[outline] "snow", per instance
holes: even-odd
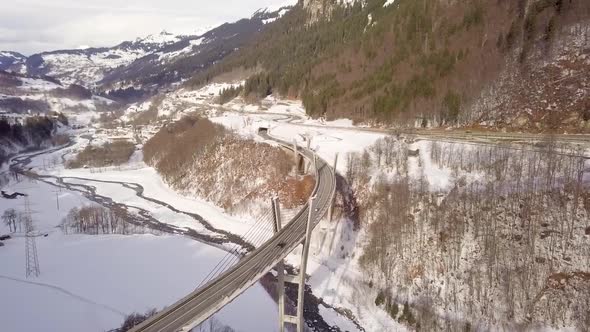
[[[129,64],[135,60],[146,55],[146,51],[140,50],[112,49],[102,52],[87,54],[83,51],[72,53],[55,53],[42,55],[45,64],[49,69],[48,75],[58,77],[63,83],[68,84],[80,83],[83,84],[91,84],[102,79],[106,70],[115,68]]]
[[[162,46],[167,44],[171,44],[180,41],[181,39],[179,36],[163,31],[158,34],[151,34],[144,38],[138,38],[135,42],[146,44],[154,44]]]
[[[202,44],[204,40],[204,38],[200,37],[202,38],[191,40],[190,39],[189,43],[194,46],[198,46]]]
[[[364,4],[364,0],[339,0],[339,3],[342,5],[350,5],[356,3],[358,1],[363,1]]]
[[[17,88],[24,90],[39,91],[44,91],[44,92],[52,90],[58,88],[63,87],[59,85],[42,79],[28,78],[19,78],[22,83],[23,84]]]
[[[2,329],[8,331],[104,331],[120,326],[125,315],[135,312],[143,312],[153,307],[160,309],[189,294],[225,255],[224,251],[181,236],[123,235],[64,235],[56,227],[71,208],[93,204],[80,194],[64,190],[56,193],[55,188],[45,183],[25,180],[2,189],[11,192],[16,191],[28,194],[32,204],[36,229],[41,233],[49,233],[47,237],[37,237],[41,274],[40,278],[24,279],[24,237],[17,235],[5,242],[5,246],[0,249],[0,292],[7,301],[0,301],[0,310],[2,314]],[[275,331],[277,306],[260,285],[255,285],[217,314],[216,319],[238,331]],[[23,199],[14,200],[0,199],[0,211],[10,208],[23,209]],[[7,227],[0,224],[0,234],[7,233]],[[59,211],[57,207],[56,194],[59,198]],[[34,164],[41,164],[39,156]],[[24,315],[35,319],[23,319]],[[263,315],[269,319],[260,320]]]
[[[390,6],[390,5],[394,4],[396,0],[386,0],[386,1],[383,6],[384,7]]]
[[[8,240],[0,252],[0,262],[3,268],[0,274],[0,291],[8,301],[0,301],[0,309],[3,313],[2,328],[7,331],[104,331],[120,326],[126,314],[145,311],[154,307],[161,309],[191,292],[223,256],[225,252],[189,239],[176,236],[137,235],[133,236],[112,235],[108,236],[64,235],[58,233],[37,239],[41,273],[40,278],[30,279],[23,278],[24,238]],[[274,331],[276,324],[276,306],[260,286],[255,286],[222,310],[216,317],[226,324],[242,331]],[[262,320],[256,318],[264,315],[270,319]],[[29,317],[35,319],[23,319],[23,314]]]
[[[243,84],[242,82],[212,84],[195,91],[181,90],[167,94],[158,112],[176,118],[188,110],[194,110],[197,105],[212,121],[222,124],[243,136],[261,140],[256,134],[259,127],[270,127],[270,134],[290,142],[294,139],[301,145],[306,145],[309,138],[312,148],[330,164],[339,153],[338,171],[343,174],[347,171],[346,155],[350,153],[360,153],[386,135],[357,127],[350,120],[344,119],[333,121],[310,119],[306,114],[301,101],[269,97],[257,104],[247,104],[240,97],[222,106],[212,103],[222,89]],[[364,283],[364,273],[358,263],[358,259],[366,238],[363,232],[355,232],[348,220],[341,220],[331,223],[323,221],[316,227],[311,244],[312,256],[308,267],[309,281],[315,295],[332,307],[350,310],[365,331],[405,331],[404,327],[395,322],[386,312],[373,303],[378,290],[370,288]],[[204,200],[185,197],[170,189],[154,170],[141,162],[140,153],[136,153],[132,161],[120,169],[110,167],[98,171],[90,169],[66,170],[59,168],[44,171],[55,175],[86,178],[82,180],[67,178],[66,182],[90,185],[96,187],[97,193],[110,197],[117,202],[145,209],[159,220],[180,227],[188,227],[207,233],[195,220],[137,196],[133,191],[118,184],[102,183],[97,181],[115,181],[139,184],[145,188],[144,195],[167,203],[180,210],[199,214],[215,227],[241,235],[245,234],[253,223],[254,215],[243,218],[230,217],[220,208]],[[432,191],[446,190],[454,180],[452,171],[437,166],[430,158],[432,143],[427,141],[417,141],[409,145],[411,149],[420,150],[419,156],[410,158],[409,172],[411,177],[418,178],[423,173],[427,178]],[[338,326],[343,330],[358,331],[352,321],[330,308],[320,305],[321,314],[328,323]],[[296,267],[299,263],[300,248],[288,256],[288,261]],[[142,111],[149,108],[149,102],[128,109],[127,113]],[[109,139],[105,134],[95,135],[95,142],[102,143]],[[231,327],[259,331],[258,325],[253,329],[246,329],[239,320]],[[83,148],[88,142],[79,138],[79,143],[73,149]],[[227,323],[240,315],[224,317],[223,322]],[[143,249],[142,244],[135,244],[144,252],[151,253],[150,249]],[[41,165],[40,158],[35,158],[33,165]],[[200,261],[182,263],[189,265],[199,265]],[[277,305],[264,311],[274,313]],[[174,260],[181,255],[170,253]],[[177,248],[173,252],[183,252]],[[276,330],[275,323],[271,330]],[[257,298],[253,301],[264,301]]]
[[[331,306],[338,308],[346,308],[352,311],[365,331],[407,331],[405,327],[392,320],[387,313],[376,306],[374,301],[378,290],[370,288],[360,281],[364,279],[363,272],[358,266],[357,259],[359,255],[351,257],[346,253],[360,252],[362,242],[359,234],[353,231],[351,223],[345,220],[341,220],[331,223],[324,219],[314,230],[310,247],[311,256],[307,268],[307,272],[310,276],[309,282],[315,295]],[[326,320],[334,323],[345,331],[360,331],[350,320],[346,319],[334,311],[321,306],[320,311]],[[301,248],[299,248],[287,257],[288,262],[296,266],[299,265]]]
[[[273,18],[262,20],[263,24],[268,24],[273,22],[277,20],[278,18],[279,17],[275,17]]]
[[[285,100],[271,96],[266,98],[259,104],[247,104],[240,97],[225,105],[223,111],[208,112],[210,121],[222,124],[245,137],[260,139],[256,134],[259,127],[269,127],[271,135],[290,142],[295,139],[300,145],[307,145],[305,138],[311,138],[311,147],[324,159],[332,164],[336,154],[340,155],[337,170],[344,175],[347,168],[345,158],[348,153],[360,153],[386,135],[360,130],[350,120],[344,119],[333,121],[316,120],[308,118],[301,102],[297,100]],[[336,223],[321,222],[314,230],[311,247],[311,256],[308,266],[309,282],[315,295],[333,307],[351,310],[362,327],[367,331],[406,331],[405,327],[396,322],[384,311],[374,304],[377,290],[371,289],[363,283],[364,277],[356,259],[342,254],[348,252],[361,252],[362,236],[355,232],[348,221],[342,220]],[[359,331],[352,321],[330,308],[320,306],[321,315],[327,322],[347,331]],[[431,165],[427,172],[440,178],[437,185],[444,186],[448,173]],[[295,266],[299,266],[301,249],[297,249],[287,257],[288,262]],[[193,101],[205,105],[211,102],[205,97],[199,94]],[[217,89],[213,84],[200,90],[204,91]],[[423,155],[427,157],[427,151],[424,147]]]
[[[287,7],[294,6],[297,2],[297,0],[280,0],[267,7],[263,9],[259,9],[256,13],[261,12],[269,12],[271,13],[280,10],[279,14],[280,16],[284,15],[284,13],[288,12],[289,9],[283,7]]]
[[[225,111],[208,116],[211,121],[222,124],[245,137],[259,139],[257,132],[259,127],[270,127],[270,134],[278,138],[291,142],[295,139],[300,145],[306,145],[306,139],[311,138],[311,147],[315,149],[319,156],[332,163],[338,153],[342,160],[338,165],[338,171],[345,173],[346,165],[342,161],[347,153],[361,152],[386,135],[383,134],[357,130],[350,119],[341,119],[330,121],[311,119],[306,114],[301,101],[295,100],[284,100],[271,96],[262,100],[260,105],[245,104],[240,97],[225,105]],[[205,87],[198,91],[219,91],[220,87],[217,83]],[[195,102],[207,104],[207,99],[196,99]]]
[[[430,158],[432,142],[426,141],[420,141],[411,145],[412,150],[419,150],[419,158],[409,158],[409,174],[412,179],[417,180],[421,177],[422,171],[428,180],[430,190],[434,192],[446,190],[453,184],[451,170],[442,168],[434,164]]]
[[[159,221],[175,226],[194,229],[202,234],[216,235],[208,231],[189,216],[176,213],[169,209],[138,197],[133,190],[126,188],[119,184],[95,182],[91,179],[102,181],[117,181],[141,184],[144,188],[144,196],[154,198],[166,202],[183,211],[197,213],[214,225],[238,234],[248,231],[248,223],[225,216],[221,210],[209,203],[183,197],[166,186],[153,168],[146,167],[140,169],[119,171],[115,170],[93,173],[89,170],[65,170],[61,172],[61,176],[68,177],[83,177],[91,180],[66,179],[66,183],[91,185],[95,187],[99,195],[110,197],[116,202],[148,210]]]
[[[64,113],[68,118],[71,124],[88,124],[94,118],[98,118],[97,107],[104,104],[109,105],[115,102],[111,100],[100,96],[92,96],[92,98],[84,100],[75,100],[63,97],[54,97],[51,92],[56,89],[65,87],[50,81],[39,78],[27,77],[18,77],[22,83],[12,95],[4,95],[0,94],[0,98],[16,97],[25,100],[36,100],[45,102],[48,104],[51,111]],[[8,115],[13,116],[13,114]]]

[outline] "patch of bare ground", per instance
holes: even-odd
[[[482,98],[475,106],[476,113],[479,117],[476,121],[487,124],[491,126],[536,132],[558,132],[581,133],[590,132],[590,76],[585,74],[590,68],[590,43],[583,40],[590,40],[590,30],[586,27],[577,27],[582,32],[577,32],[576,26],[559,34],[561,42],[551,47],[546,51],[538,51],[530,56],[536,60],[523,65],[514,64],[509,66],[491,88],[494,92]],[[572,46],[578,43],[576,35],[587,45]]]
[[[305,204],[310,197],[315,185],[315,179],[310,175],[300,177],[289,177],[283,182],[280,188],[274,188],[273,191],[278,192],[280,203],[286,208],[291,209]]]
[[[132,118],[131,123],[133,125],[147,125],[154,122],[159,119],[158,118],[158,106],[151,105],[148,110],[141,112],[138,113]]]
[[[564,272],[560,272],[562,273],[557,273],[550,275],[547,281],[546,289],[564,289],[568,285],[574,282],[580,281],[590,283],[590,273],[586,272],[572,272],[568,273]]]

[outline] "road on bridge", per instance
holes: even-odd
[[[254,284],[264,275],[270,271],[304,240],[309,212],[309,206],[305,205],[299,213],[275,235],[260,247],[242,259],[238,263],[215,279],[206,284],[131,330],[133,332],[188,331],[201,323],[218,311]],[[298,147],[298,152],[311,162],[316,158],[316,185],[312,194],[316,197],[311,215],[314,227],[327,212],[336,190],[336,182],[334,170],[322,159],[314,155],[313,151]],[[289,143],[273,138],[264,132],[260,135],[268,140],[272,140],[288,148],[292,148]]]

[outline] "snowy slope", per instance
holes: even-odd
[[[195,35],[175,35],[164,31],[159,34],[124,42],[113,47],[94,48],[45,52],[33,55],[26,59],[26,70],[29,75],[48,75],[58,79],[65,84],[78,84],[88,87],[98,87],[105,91],[134,87],[140,89],[151,89],[176,83],[191,77],[197,72],[210,66],[243,46],[267,24],[284,15],[291,7],[279,7],[275,9],[258,10],[252,17],[231,23],[226,23]]]
[[[71,117],[82,113],[89,112],[95,113],[105,110],[114,105],[113,101],[102,97],[95,96],[89,91],[81,87],[72,87],[49,77],[30,76],[19,74],[0,71],[0,109],[3,113],[16,114],[30,113],[35,114],[39,113],[44,114],[51,112],[61,112]],[[98,117],[98,113],[93,115]]]
[[[65,235],[56,227],[72,207],[80,207],[93,204],[80,194],[64,190],[60,192],[50,185],[26,180],[3,188],[9,192],[17,191],[30,195],[36,230],[50,235],[37,239],[41,274],[39,278],[26,279],[24,275],[24,238],[17,233],[0,248],[0,291],[8,301],[0,301],[0,310],[2,314],[2,331],[107,331],[120,326],[125,316],[134,312],[143,312],[152,308],[160,309],[174,302],[194,289],[226,253],[221,250],[181,236],[156,236],[148,234],[123,236],[119,235]],[[215,319],[237,331],[274,331],[276,326],[276,305],[260,285],[256,285],[217,314]],[[24,203],[23,199],[9,200],[0,198],[0,211],[10,208],[22,211]],[[8,233],[7,227],[3,223],[0,227],[0,234]],[[263,322],[258,318],[263,316],[267,318]],[[59,210],[56,204],[59,197]]]
[[[269,23],[286,13],[290,8],[283,7],[273,11],[267,10],[257,11],[252,17],[231,23],[225,23],[199,35],[191,36],[184,36],[178,41],[138,59],[129,65],[118,68],[108,73],[99,83],[103,91],[122,89],[132,87],[145,90],[155,90],[159,88],[172,86],[177,83],[185,81],[231,54],[245,45],[250,41]]]
[[[8,70],[18,72],[24,70],[24,64],[26,60],[26,56],[16,52],[0,51],[0,70]]]
[[[93,48],[47,52],[34,55],[27,59],[27,73],[38,75],[48,75],[59,79],[66,84],[79,84],[90,86],[104,78],[105,73],[119,67],[128,65],[137,59],[162,49],[181,40],[181,37],[163,31],[159,34],[137,39],[133,41],[124,42],[116,46],[108,48]]]
[[[119,235],[103,236],[71,235],[54,234],[37,240],[42,277],[33,279],[24,279],[23,270],[24,238],[16,238],[6,242],[6,246],[0,252],[0,263],[4,267],[0,273],[0,291],[9,301],[0,301],[4,331],[106,331],[120,326],[125,316],[133,312],[143,312],[154,307],[161,309],[190,292],[224,255],[222,251],[183,237],[145,235],[123,236]],[[219,313],[216,318],[240,331],[274,331],[274,320],[259,321],[256,317],[273,315],[277,307],[260,286],[255,286]],[[22,319],[23,313],[36,319]]]

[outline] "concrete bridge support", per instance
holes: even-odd
[[[298,146],[296,141],[294,138],[293,142],[294,160],[294,170],[295,176],[299,175],[303,175],[306,174],[306,166],[305,159],[302,154],[301,155],[298,151]]]
[[[297,332],[303,332],[305,327],[304,312],[304,305],[305,285],[306,271],[313,223],[314,203],[315,197],[312,197],[309,202],[309,210],[306,228],[306,235],[303,241],[303,248],[301,256],[301,261],[299,275],[286,275],[284,267],[284,260],[279,262],[276,267],[277,273],[278,300],[279,312],[279,332],[285,332],[285,324],[292,324],[297,326]],[[299,285],[298,286],[297,316],[285,315],[285,282]],[[280,208],[278,200],[276,198],[272,200],[274,221],[274,229],[277,234],[281,230],[281,226]]]
[[[334,195],[334,198],[333,196],[329,206],[328,215],[328,222],[331,222],[333,218],[333,213],[335,201],[335,196],[337,195]],[[338,153],[337,152],[335,156],[334,165],[333,167],[335,174],[336,172],[338,160]]]

